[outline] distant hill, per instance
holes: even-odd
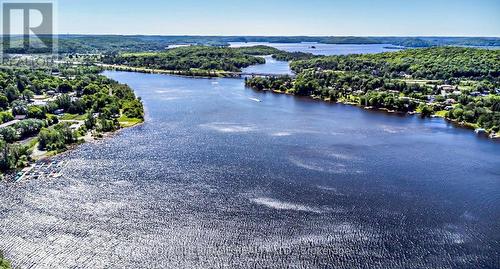
[[[500,37],[367,37],[345,36],[331,36],[319,37],[297,36],[290,37],[286,36],[276,36],[272,37],[266,36],[143,36],[139,35],[135,36],[109,35],[58,35],[57,40],[59,53],[101,53],[124,52],[164,51],[170,45],[186,44],[218,46],[228,46],[230,42],[255,42],[288,43],[313,42],[328,44],[386,44],[411,48],[424,47],[447,46],[500,46]],[[42,49],[37,48],[27,51],[20,49],[12,49],[7,53],[28,53],[47,52]]]

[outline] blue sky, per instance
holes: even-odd
[[[413,36],[417,35],[480,36],[500,36],[500,0],[314,0],[254,0],[248,1],[234,0],[58,0],[58,33],[107,34],[150,34],[173,35],[291,35],[396,35]]]

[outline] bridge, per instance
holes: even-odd
[[[239,77],[283,77],[287,76],[291,77],[295,77],[295,74],[285,74],[267,73],[249,72],[227,72]]]

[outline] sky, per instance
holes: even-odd
[[[500,0],[277,0],[120,0],[57,0],[57,31],[61,34],[120,34],[131,35],[135,34],[154,35],[246,35],[285,36],[305,35],[312,36],[483,36],[500,36]]]

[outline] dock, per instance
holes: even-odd
[[[19,182],[28,180],[45,179],[51,179],[58,178],[62,176],[62,170],[67,166],[68,162],[64,161],[46,160],[41,160],[25,168],[21,171],[17,173],[13,179],[14,182]]]

